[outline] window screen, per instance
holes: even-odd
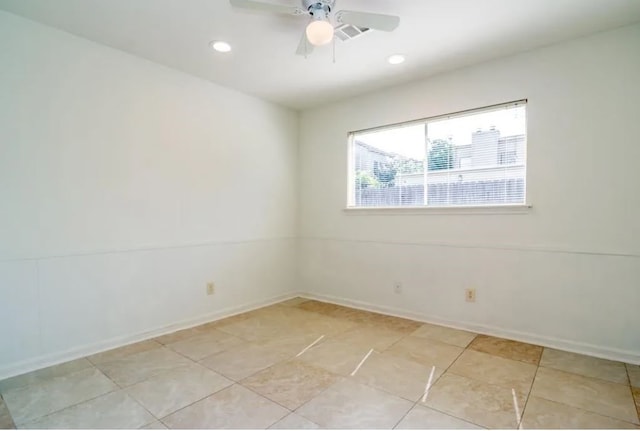
[[[526,203],[526,100],[398,125],[350,133],[349,207],[415,207],[420,206],[441,207],[514,205]]]

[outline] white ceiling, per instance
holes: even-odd
[[[232,9],[227,0],[0,0],[0,8],[179,70],[296,109],[302,109],[467,65],[640,21],[640,0],[337,0],[336,8],[393,14],[401,17],[399,28],[394,33],[373,32],[345,43],[338,41],[336,45],[336,64],[332,62],[331,46],[318,48],[308,59],[293,55],[306,23],[305,18],[289,16],[275,16]],[[234,48],[231,54],[221,55],[210,50],[207,43],[219,39],[227,40]],[[399,66],[390,66],[385,59],[394,52],[406,54],[407,62]],[[274,3],[299,6],[299,0],[263,0]]]

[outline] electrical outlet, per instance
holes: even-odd
[[[476,300],[476,290],[474,289],[466,289],[465,292],[465,300],[468,302],[475,302]]]
[[[397,294],[402,294],[402,283],[398,282],[395,282],[394,285],[394,293]]]
[[[206,291],[207,295],[213,295],[215,290],[215,287],[213,282],[208,282],[206,286]]]

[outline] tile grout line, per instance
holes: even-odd
[[[233,382],[232,384],[212,393],[169,414],[158,420],[163,423],[163,425],[167,426],[164,419],[186,408],[215,394],[236,384],[260,397],[265,399],[285,409],[289,412],[287,415],[295,412],[299,408],[311,400],[304,403],[300,406],[293,410],[266,396],[257,392],[251,388],[244,385],[241,381],[261,372],[268,370],[284,362],[296,359],[296,356],[289,357],[262,369],[239,380],[234,379],[209,368],[198,362],[196,362],[186,356],[184,357],[203,367],[224,377]],[[285,416],[274,422],[274,424],[285,417]],[[175,352],[183,356],[180,352]],[[254,344],[253,342],[247,341],[249,343]],[[224,353],[224,351],[219,353],[217,354]],[[215,354],[209,356],[215,356]]]
[[[151,412],[126,390],[126,387],[119,384],[105,373],[101,370],[94,363],[94,367],[97,369],[110,380],[122,391],[126,394],[126,396],[130,398],[153,418],[157,421],[159,419]],[[142,428],[145,426],[152,424],[155,421],[152,421],[138,428]],[[125,355],[124,358],[132,356],[136,353],[129,355]],[[86,358],[89,362],[93,364],[93,363],[87,356]],[[153,376],[148,378],[142,381],[146,381],[155,376]],[[130,387],[134,385],[129,385]],[[140,383],[142,382],[137,382]]]
[[[411,332],[405,333],[401,333],[402,335],[399,339],[393,342],[388,346],[384,349],[382,349],[380,353],[384,353],[389,351],[394,346],[410,336],[419,329],[419,327]],[[467,345],[438,378],[436,378],[436,381],[432,383],[431,387],[436,384],[439,380],[446,372],[455,361],[468,349],[472,342],[475,336]],[[419,403],[420,399],[416,400],[418,401],[414,401],[412,406],[400,419],[392,428],[394,429],[406,416]],[[370,384],[363,383],[364,385],[374,389],[379,390],[393,396],[406,400],[406,398],[401,397],[384,389],[377,388],[369,385]],[[473,423],[441,411],[434,409],[446,415],[463,421],[477,426],[481,426],[480,425]],[[460,347],[456,345],[451,344],[451,346]],[[420,326],[425,325],[422,322]],[[428,341],[432,339],[427,338]],[[443,344],[449,344],[448,342]]]
[[[273,402],[273,401],[265,397],[246,387],[236,380],[220,373],[205,366],[185,356],[185,358],[190,360],[196,364],[214,373],[219,375],[228,380],[232,382],[231,384],[223,387],[209,394],[171,412],[160,418],[156,419],[168,428],[169,428],[167,424],[163,421],[167,418],[187,408],[192,406],[197,403],[218,393],[235,385],[236,384],[252,392],[261,397]],[[287,408],[282,406],[280,407]]]
[[[255,390],[251,388],[246,386],[240,382],[236,382],[237,384],[243,388],[248,390],[256,395],[269,401],[285,409],[290,413],[293,413],[296,409],[292,410],[291,408],[285,406],[279,402],[274,400],[270,398],[265,395],[261,394]]]
[[[183,410],[223,390],[229,388],[235,384],[239,384],[238,382],[225,376],[222,377],[226,378],[234,383],[223,387],[213,392],[186,405],[175,410],[160,418],[155,418],[168,428],[169,428],[163,420],[173,415],[178,412]],[[217,371],[216,374],[220,374]],[[199,364],[205,368],[203,365]],[[211,370],[209,371],[216,372]],[[152,416],[156,417],[155,415]]]
[[[523,427],[524,418],[529,401],[531,397],[533,387],[535,383],[539,369],[541,368],[542,357],[544,353],[545,347],[543,349],[540,355],[532,381],[525,399],[525,402],[523,407],[519,425]]]
[[[146,382],[152,379],[174,371],[182,367],[179,366],[150,376],[140,381],[131,384],[127,386],[122,386],[120,385],[104,373],[102,373],[122,390],[135,402],[151,415],[156,420],[142,426],[143,427],[152,423],[158,421],[169,428],[162,420],[151,412],[134,397],[130,395],[127,389],[138,384]],[[219,375],[220,374],[203,366],[194,360],[168,347],[164,344],[158,342],[160,347],[150,350],[153,350],[165,348],[189,361],[193,364],[200,366]],[[231,385],[222,388],[212,393],[189,404],[189,405],[172,412],[162,418],[165,418],[180,410],[198,402],[218,392],[231,386]],[[147,352],[145,351],[123,356],[120,360],[137,354]],[[192,338],[193,337],[189,337],[185,339]],[[227,376],[221,376],[225,378]]]
[[[336,376],[338,376],[338,381],[337,381],[323,389],[317,394],[316,395],[299,406],[294,410],[292,412],[315,424],[320,425],[315,422],[311,419],[303,415],[298,413],[298,409],[299,410],[306,405],[321,395],[326,392],[334,386],[344,381],[348,378],[341,375],[337,375],[336,373]]]
[[[262,369],[257,371],[249,376],[243,377],[240,381],[213,370],[194,360],[185,356],[179,352],[174,352],[198,365],[227,379],[233,383],[209,394],[208,395],[174,411],[157,420],[168,428],[170,427],[163,421],[168,417],[220,392],[231,387],[236,384],[245,389],[289,411],[289,414],[294,411],[276,401],[269,398],[242,384],[241,381],[256,374],[272,368],[277,365],[288,360],[294,359],[295,357],[284,359]],[[211,356],[224,353],[229,350],[225,350],[218,353],[206,357],[201,360],[203,360]],[[248,343],[254,344],[252,341],[244,340]],[[278,419],[274,424],[285,417]]]
[[[116,384],[117,389],[111,390],[75,403],[69,405],[38,417],[32,418],[22,423],[26,424],[37,421],[68,409],[79,405],[89,401],[92,401],[102,396],[110,394],[118,391],[121,388]],[[66,377],[70,375],[93,369],[98,372],[110,381],[115,384],[113,381],[100,370],[92,364],[91,366],[86,368],[67,373],[59,376],[50,377],[46,378],[39,382],[35,382],[24,386],[13,388],[10,390],[24,390],[29,387],[39,385],[43,383],[57,378]],[[17,430],[18,426],[5,400],[5,404]]]
[[[100,369],[99,370],[98,366],[91,361],[88,356],[81,359],[86,359],[92,366],[96,370],[106,378],[112,382],[118,389],[99,396],[92,399],[96,399],[104,395],[106,395],[120,391],[123,391],[126,396],[130,398],[144,410],[149,413],[152,418],[157,419],[150,411],[127,392],[124,386],[122,386]],[[148,425],[154,422],[152,421],[142,426]],[[87,400],[82,402],[84,403],[91,400]],[[132,356],[133,355],[127,355],[123,357]],[[78,403],[78,405],[83,403]]]
[[[625,362],[624,366],[626,371],[627,378],[628,384],[629,382],[629,387],[631,394],[631,399],[633,403],[636,408],[636,414],[639,424],[640,422],[640,401],[639,399],[636,403],[636,398],[633,392],[633,387],[631,381],[631,377],[629,371],[629,366]]]
[[[432,387],[442,378],[451,367],[462,355],[469,347],[473,341],[473,338],[468,344],[445,369],[440,376],[438,376],[431,386]],[[416,406],[420,404],[421,398],[418,398],[413,404],[412,406],[400,419],[392,428],[395,429]],[[434,409],[435,410],[454,418],[467,422],[480,427],[485,428],[485,427],[450,414],[445,412],[441,412],[440,410]],[[425,405],[422,407],[432,408]]]
[[[286,409],[290,411],[290,413],[294,413],[305,405],[325,392],[335,385],[346,379],[346,377],[320,367],[311,364],[307,364],[319,368],[333,375],[337,376],[339,380],[323,389],[312,397],[312,398],[306,401],[294,409],[293,410],[266,396],[261,394],[239,382],[236,382],[244,388],[249,390],[266,399],[277,404]],[[300,354],[278,362],[255,373],[242,379],[243,380],[261,372],[272,368],[284,362],[292,360],[296,360]],[[308,348],[317,347],[313,345],[325,337],[323,335],[315,342]],[[314,423],[316,423],[311,420],[301,415],[300,416]],[[316,345],[323,345],[320,343]],[[326,317],[332,317],[330,316],[323,316]]]
[[[539,365],[539,367],[554,371],[572,375],[577,377],[595,380],[599,383],[611,384],[616,385],[626,386],[630,386],[630,382],[623,383],[598,377],[581,374],[577,372],[571,371],[565,369],[555,368],[551,366],[545,365]],[[618,361],[605,360],[608,361],[621,363],[625,366],[625,363]],[[595,358],[588,355],[581,355],[586,357]],[[548,349],[546,347],[540,346],[544,349]],[[628,371],[627,373],[627,380],[628,378]],[[595,359],[601,359],[600,357]]]
[[[228,386],[225,386],[199,399],[166,415],[161,418],[156,418],[164,425],[168,427],[162,420],[174,414],[203,400],[210,397],[210,396],[214,395],[223,390],[231,387],[234,383],[238,383],[238,382],[223,375],[213,370],[186,356],[181,353],[174,350],[169,347],[166,348],[170,350],[180,356],[203,368],[204,368],[224,378],[233,382],[233,383]],[[159,376],[164,373],[160,373],[153,376],[146,380]],[[218,353],[223,353],[227,351],[224,350]],[[153,417],[157,417],[154,414]],[[204,360],[206,358],[206,357],[202,359]],[[137,384],[143,382],[138,382]]]
[[[118,387],[118,388],[109,391],[76,403],[66,406],[62,408],[46,414],[42,416],[36,417],[24,422],[18,428],[18,426],[14,419],[14,423],[16,426],[16,430],[27,424],[38,421],[51,416],[88,402],[93,401],[103,396],[109,395],[117,392],[122,389]]]
[[[17,429],[17,427],[15,423],[15,421],[5,401],[4,400],[2,393],[0,393],[0,404],[4,405],[4,407],[9,417],[10,422],[11,420],[11,424],[13,427],[13,429]],[[11,427],[8,429],[12,429]]]
[[[279,361],[254,373],[244,377],[239,380],[228,378],[236,384],[269,401],[274,403],[287,410],[291,413],[295,411],[266,396],[259,393],[253,389],[240,382],[259,373],[269,370],[282,363],[287,361],[294,360],[298,357],[294,356]],[[319,337],[321,338],[325,336]]]
[[[551,403],[557,404],[587,413],[602,417],[604,418],[613,420],[618,422],[622,422],[626,424],[630,424],[636,427],[636,428],[640,425],[626,420],[611,416],[602,413],[591,411],[593,410],[588,410],[582,407],[579,407],[563,403],[556,400],[552,400],[541,396],[537,396],[540,398]]]
[[[173,415],[183,410],[220,392],[231,387],[235,384],[240,384],[233,380],[229,379],[234,383],[223,387],[203,397],[196,400],[165,415],[158,419],[155,415],[151,415],[164,425],[168,427],[164,420]]]
[[[631,385],[626,383],[622,383],[597,377],[589,376],[584,374],[580,374],[576,372],[564,370],[564,369],[555,368],[550,366],[544,365],[539,365],[539,367],[556,372],[567,374],[572,376],[590,380],[593,380],[597,382],[595,383],[614,385],[626,387],[631,387]],[[619,361],[611,361],[614,362],[621,362]]]
[[[544,366],[540,365],[545,347],[543,346],[539,346],[543,348],[536,365],[536,372],[533,379],[528,393],[526,397],[525,406],[522,410],[522,414],[521,417],[523,418],[529,401],[534,383],[540,368],[544,368],[569,374],[575,376],[583,378],[596,380],[603,383],[626,386],[622,383],[616,382],[595,377],[587,376],[582,374],[578,374],[573,372]],[[634,423],[627,420],[616,417],[610,416],[606,414],[570,405],[565,403],[539,396],[542,399],[558,404],[577,409],[614,420],[632,424]],[[520,361],[519,362],[527,363],[526,361]],[[621,361],[613,361],[617,363]],[[502,386],[501,384],[496,386]],[[639,419],[640,421],[640,414]]]
[[[535,395],[539,398],[550,402],[582,411],[609,419],[634,425],[637,427],[640,424],[636,424],[627,420],[612,416],[599,412],[594,411],[561,402],[556,400],[550,399],[540,395]],[[537,368],[547,368],[552,370],[556,370],[551,368],[540,366]],[[574,374],[574,375],[582,377],[587,377],[580,375]],[[616,384],[612,382],[608,382],[608,383]],[[633,400],[633,393],[632,395],[632,402]],[[524,408],[523,410],[523,416],[524,414]],[[537,371],[536,374],[537,377]]]
[[[95,368],[94,364],[90,361],[87,361],[89,365],[85,367],[71,370],[58,375],[40,376],[36,375],[46,370],[53,369],[72,362],[82,361],[87,358],[81,357],[83,358],[77,358],[73,360],[49,366],[18,375],[7,378],[0,381],[1,383],[20,378],[29,375],[34,375],[34,380],[27,383],[20,384],[20,385],[7,388],[9,389],[0,390],[0,394],[4,393],[5,394],[12,391],[38,385],[56,378],[64,377],[73,374],[86,370],[90,368]]]
[[[131,387],[148,381],[154,378],[159,377],[185,367],[182,365],[178,365],[180,366],[175,366],[169,369],[160,371],[152,374],[139,381],[135,381],[127,385],[121,385],[113,380],[112,381],[122,389],[126,389]],[[189,358],[179,354],[179,353],[167,348],[169,350],[173,353],[177,354],[188,360],[197,364],[196,362]],[[136,354],[134,354],[126,356],[132,356]],[[103,371],[98,368],[101,372]],[[143,351],[139,353],[144,353]]]
[[[436,384],[449,370],[466,351],[478,352],[470,346],[476,338],[477,334],[467,345],[463,350],[436,380],[432,385],[432,386]],[[451,417],[455,418],[479,427],[485,429],[489,428],[466,419],[460,418],[445,411],[440,410],[434,407],[425,405],[424,407],[429,408],[444,414]],[[487,353],[488,355],[497,357],[499,356],[492,355]],[[457,375],[458,374],[450,373],[453,375]],[[420,404],[416,401],[416,405]],[[493,385],[496,386],[503,386],[499,385]],[[476,380],[475,378],[471,380]],[[485,383],[487,382],[479,381]]]
[[[354,373],[349,376],[344,376],[337,374],[339,380],[325,388],[313,397],[302,404],[292,411],[292,413],[298,414],[297,411],[336,385],[344,381],[348,381],[350,376],[351,378]],[[316,313],[322,316],[342,320],[360,326],[360,325],[367,326],[365,324],[351,320],[347,318],[337,317],[322,313]],[[390,348],[390,347],[411,334],[404,334],[396,341],[381,351],[383,352]],[[370,349],[369,353],[364,357],[360,364],[354,372],[356,372],[372,352],[374,349]],[[355,326],[354,328],[345,330],[340,332],[339,335],[341,335],[352,330],[357,328]],[[314,423],[312,420],[302,415],[299,416]],[[387,391],[382,391],[394,396],[398,396]],[[336,373],[326,370],[332,374]],[[372,388],[371,386],[364,384],[366,386]],[[401,396],[397,398],[403,399]]]
[[[628,385],[631,387],[632,386],[631,382],[631,378],[629,372],[629,368],[626,363],[623,364],[624,366],[627,378]]]

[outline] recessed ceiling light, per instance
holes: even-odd
[[[231,47],[227,42],[221,41],[212,41],[210,44],[211,48],[218,52],[225,53],[229,52],[231,51]]]
[[[405,60],[405,56],[400,54],[397,54],[389,56],[387,60],[389,64],[395,65],[403,63]]]

